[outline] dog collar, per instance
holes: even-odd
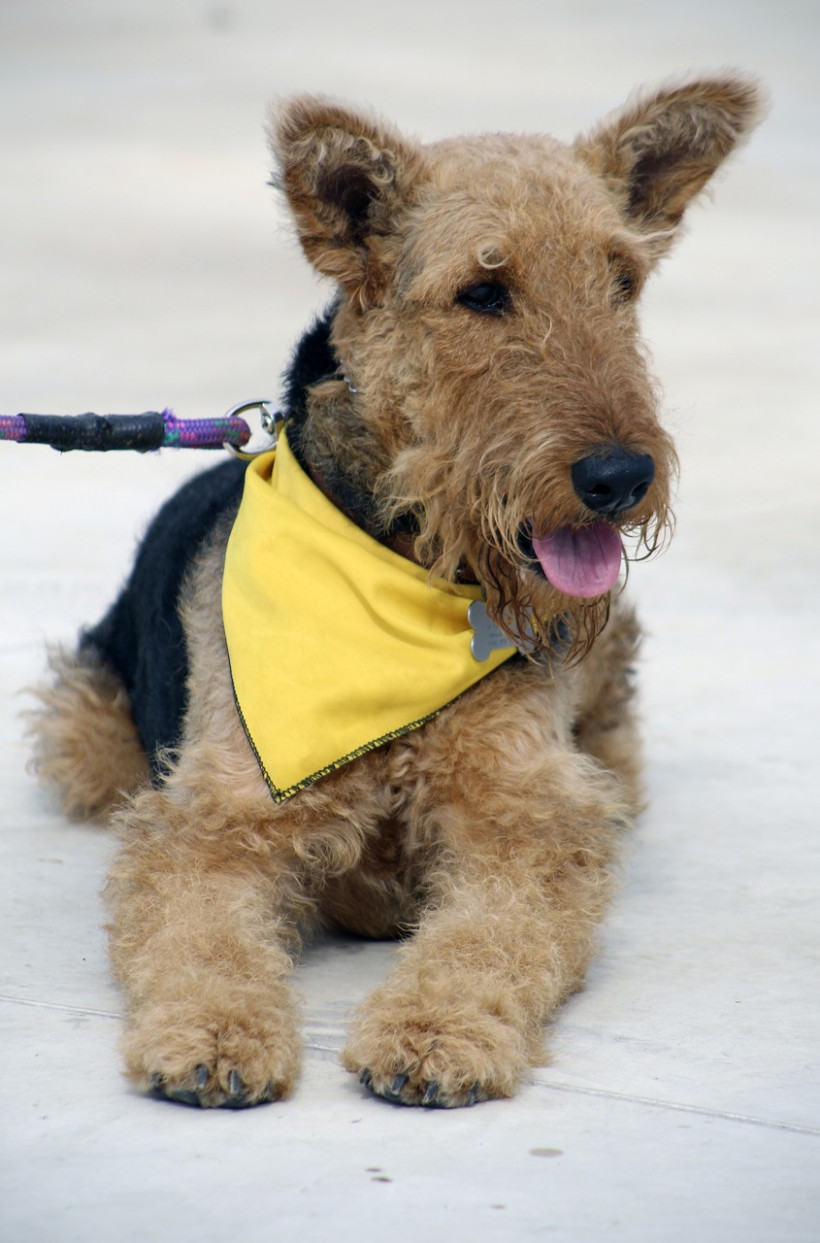
[[[252,460],[247,468],[243,497],[227,547],[222,592],[222,611],[234,692],[241,720],[275,802],[283,802],[303,788],[380,745],[416,729],[516,653],[515,646],[497,646],[473,655],[476,615],[481,619],[480,586],[429,579],[428,571],[380,544],[339,511],[303,472],[282,435],[275,449]]]

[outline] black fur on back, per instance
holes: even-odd
[[[164,504],[151,523],[139,547],[133,568],[122,592],[101,622],[82,636],[81,648],[94,647],[119,676],[129,694],[132,716],[143,745],[155,771],[159,770],[158,752],[178,745],[186,705],[187,653],[178,607],[180,590],[191,563],[222,515],[238,507],[247,463],[233,459],[194,477]]]
[[[161,754],[178,746],[187,703],[188,662],[184,635],[178,609],[181,589],[192,562],[222,517],[230,523],[241,499],[246,463],[232,458],[194,477],[164,504],[146,531],[124,589],[101,622],[81,635],[81,649],[94,649],[118,675],[129,695],[133,719],[155,774],[162,771]],[[301,337],[284,378],[284,412],[289,428],[289,442],[298,444],[306,416],[306,388],[339,369],[328,342],[333,307]]]

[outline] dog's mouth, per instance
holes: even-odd
[[[590,599],[606,594],[615,586],[620,570],[623,550],[619,533],[610,523],[600,521],[591,525],[577,528],[564,527],[540,536],[528,525],[518,533],[518,546],[533,570],[541,574],[558,590],[570,597]]]

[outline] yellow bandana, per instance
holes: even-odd
[[[479,662],[470,651],[474,633],[467,616],[470,605],[481,597],[480,587],[429,579],[427,571],[377,542],[336,509],[302,470],[282,436],[276,449],[254,459],[247,468],[242,503],[227,547],[222,596],[223,618],[235,695],[243,725],[275,801],[283,802],[302,788],[357,757],[422,725],[457,697],[517,652],[514,646],[499,646]]]

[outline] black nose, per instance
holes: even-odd
[[[640,502],[646,494],[654,478],[654,461],[649,454],[638,454],[622,448],[609,448],[581,459],[571,467],[571,477],[576,494],[588,508],[598,513],[613,516],[632,508]]]

